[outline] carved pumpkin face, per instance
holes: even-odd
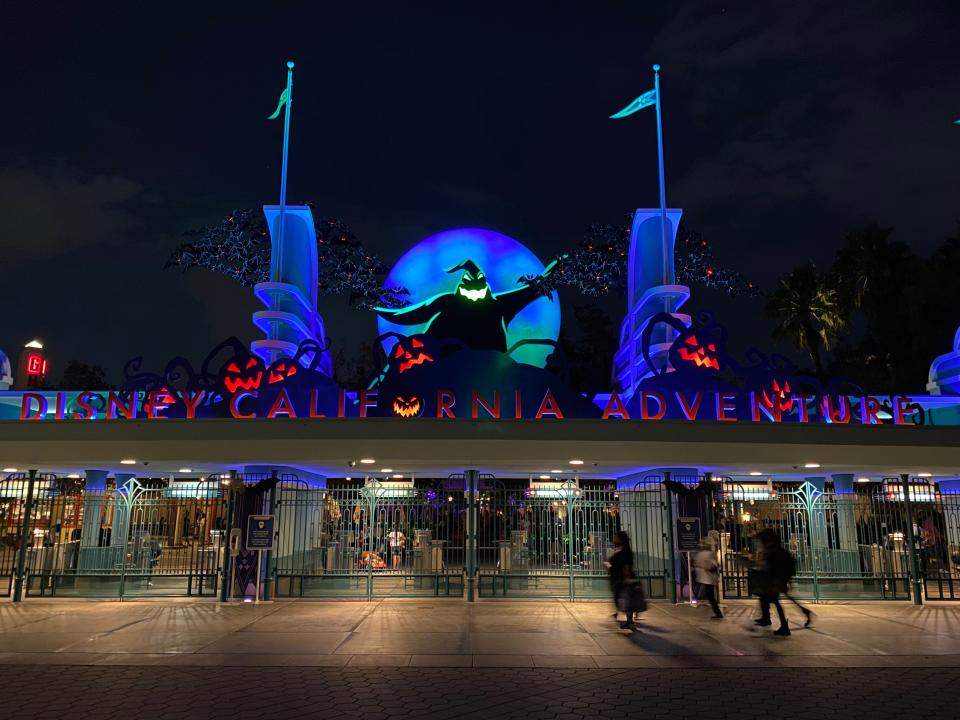
[[[401,374],[413,367],[419,365],[429,362],[433,362],[433,358],[424,351],[424,342],[416,338],[410,338],[407,344],[400,340],[391,352],[391,359],[397,364],[398,372]]]
[[[239,390],[255,390],[259,388],[263,378],[264,372],[263,363],[259,358],[252,356],[244,362],[234,361],[228,364],[224,376],[224,384],[228,392],[232,394]]]
[[[400,417],[407,418],[419,416],[423,410],[423,404],[421,399],[415,395],[406,395],[400,394],[395,397],[392,404],[393,412]]]
[[[692,364],[699,368],[703,367],[708,369],[719,370],[720,366],[715,343],[710,341],[702,345],[698,340],[696,334],[691,334],[685,338],[682,337],[678,339],[677,353],[682,360]]]
[[[792,411],[794,407],[795,399],[791,394],[791,390],[788,379],[781,383],[775,378],[772,383],[771,390],[769,394],[765,388],[762,392],[763,399],[767,407],[774,408],[773,402],[777,403],[781,411],[786,412]]]
[[[285,359],[279,359],[272,364],[268,370],[268,384],[272,384],[282,382],[293,376],[298,372],[298,368],[295,362]]]

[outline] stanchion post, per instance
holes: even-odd
[[[257,557],[256,580],[255,590],[256,594],[255,599],[255,606],[260,603],[261,580],[262,568],[262,550],[257,550]]]

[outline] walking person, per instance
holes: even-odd
[[[723,617],[718,601],[719,564],[716,558],[716,554],[711,543],[705,539],[700,541],[700,549],[694,558],[695,576],[697,581],[700,585],[701,598],[708,601],[713,612],[713,618],[722,619]]]
[[[635,629],[634,614],[635,609],[631,601],[632,590],[637,581],[633,571],[633,553],[628,534],[620,530],[613,538],[614,550],[607,562],[609,576],[614,602],[618,610],[622,610],[625,614],[625,620],[619,624],[622,629]]]
[[[760,601],[761,617],[754,623],[760,626],[768,626],[772,624],[770,613],[770,605],[775,605],[781,626],[773,633],[779,636],[790,636],[791,632],[782,606],[779,599],[781,593],[791,600],[805,615],[805,627],[810,625],[812,613],[788,594],[789,584],[796,572],[796,563],[789,551],[784,548],[775,530],[767,528],[759,533],[757,537],[761,544],[761,553],[760,562],[757,567],[757,573],[760,586],[757,592]]]

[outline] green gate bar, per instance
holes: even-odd
[[[20,545],[18,551],[14,582],[13,602],[21,602],[22,600],[24,582],[26,574],[26,563],[27,549],[30,537],[30,521],[33,509],[35,484],[37,470],[32,468],[29,472],[29,481],[26,500],[25,501],[23,521],[21,526]]]
[[[674,514],[673,510],[674,498],[672,494],[664,489],[661,496],[665,503],[666,525],[666,540],[669,551],[669,573],[667,579],[670,589],[670,595],[672,603],[676,604],[678,599],[677,592],[677,577],[676,554],[674,532]],[[668,470],[663,473],[664,482],[668,483],[671,479],[671,472]],[[666,488],[667,484],[662,487]]]
[[[910,495],[909,474],[901,474],[901,480],[904,496],[904,509],[906,516],[905,521],[908,544],[908,550],[910,558],[911,592],[913,599],[913,604],[918,605],[922,604],[921,588],[922,584],[919,569],[916,538],[914,531],[912,501]]]
[[[478,470],[465,470],[464,475],[466,483],[467,500],[465,558],[467,581],[467,602],[474,602],[478,561],[477,556],[477,492],[480,474]]]

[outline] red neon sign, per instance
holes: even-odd
[[[48,362],[42,355],[35,353],[31,353],[26,360],[26,371],[28,375],[35,376],[43,376],[47,374]]]

